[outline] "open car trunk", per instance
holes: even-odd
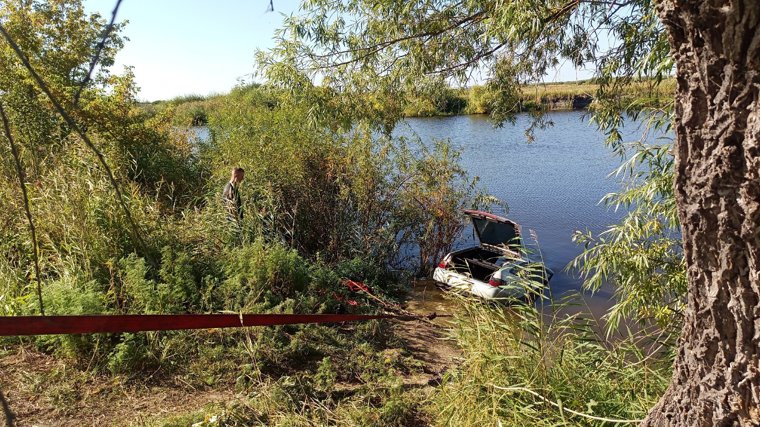
[[[474,229],[480,242],[480,246],[451,253],[450,267],[459,273],[487,283],[493,274],[506,262],[520,257],[520,251],[521,243],[519,226],[511,220],[486,212],[471,210],[466,210],[465,214],[471,217]]]
[[[505,254],[493,251],[480,247],[476,247],[452,253],[452,257],[449,263],[450,268],[461,274],[484,282],[488,282],[495,271],[497,271],[506,260]]]

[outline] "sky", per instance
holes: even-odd
[[[256,50],[274,47],[274,30],[282,25],[283,17],[298,10],[298,0],[273,0],[275,12],[266,12],[269,0],[122,0],[117,16],[117,21],[129,20],[121,35],[128,37],[123,49],[117,54],[113,72],[121,73],[125,65],[133,66],[141,100],[152,101],[193,94],[205,95],[228,92],[242,79],[249,81],[254,70],[254,54]],[[98,12],[109,21],[116,0],[86,0],[84,4],[88,13]]]
[[[117,16],[117,21],[129,21],[121,34],[128,38],[123,49],[117,54],[113,72],[121,73],[124,66],[132,66],[140,90],[138,98],[143,101],[163,100],[185,95],[207,95],[228,92],[241,81],[252,82],[254,69],[254,54],[257,49],[265,50],[274,47],[275,30],[280,27],[285,16],[298,13],[299,0],[272,0],[275,12],[267,12],[270,0],[122,0]],[[587,78],[589,73],[582,71],[576,72],[573,67],[566,65],[546,76],[546,81],[564,81]],[[109,21],[116,0],[84,0],[85,8],[89,13],[98,12]]]

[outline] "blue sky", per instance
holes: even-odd
[[[120,73],[125,65],[133,66],[137,84],[140,88],[139,99],[151,101],[192,94],[204,95],[229,92],[240,80],[250,81],[254,70],[254,53],[256,49],[267,49],[273,47],[275,30],[281,26],[284,16],[298,11],[299,0],[273,0],[275,12],[266,12],[269,0],[123,0],[116,19],[130,21],[121,34],[129,38],[124,48],[117,56],[114,72]],[[84,0],[87,12],[98,12],[109,20],[116,0]],[[565,66],[546,77],[546,81],[574,80],[577,76],[574,68]],[[578,78],[588,78],[588,73],[578,72]]]
[[[117,56],[114,71],[120,73],[124,65],[133,65],[137,83],[140,88],[139,98],[148,101],[171,98],[179,95],[225,93],[234,87],[240,79],[250,80],[254,67],[254,53],[257,48],[264,49],[274,46],[273,36],[275,31],[282,23],[283,15],[297,11],[299,0],[274,0],[275,13],[265,12],[270,2],[263,0],[123,0],[116,19],[130,21],[121,34],[129,38],[124,48]],[[115,0],[85,0],[85,7],[88,12],[98,12],[109,20]]]

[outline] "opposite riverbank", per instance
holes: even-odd
[[[405,117],[425,117],[482,114],[490,114],[499,94],[487,86],[474,86],[465,88],[443,88],[408,97],[404,113]],[[590,108],[602,87],[599,83],[586,80],[584,81],[532,84],[522,87],[519,98],[514,100],[517,112],[553,111],[581,110]],[[657,85],[654,80],[642,80],[628,85],[618,90],[617,96],[623,101],[634,101],[643,106],[659,106],[672,100],[675,87],[675,79],[669,79]],[[616,89],[605,87],[605,91],[611,92]]]
[[[445,85],[427,85],[416,93],[407,95],[403,107],[403,117],[425,117],[490,114],[499,94],[486,86],[473,86],[465,88],[452,88]],[[515,100],[517,112],[585,110],[591,107],[601,88],[600,84],[589,80],[583,81],[533,84],[522,87],[520,98]],[[190,95],[142,104],[143,108],[150,111],[160,111],[168,107],[174,108],[173,117],[177,126],[206,126],[209,112],[221,104],[228,94],[220,94],[210,96]],[[624,86],[617,95],[623,101],[635,101],[637,105],[657,107],[672,101],[675,88],[675,79],[668,79],[658,84],[653,80],[642,80]]]

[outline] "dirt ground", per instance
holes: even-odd
[[[417,359],[424,363],[424,372],[430,376],[428,380],[430,384],[437,383],[444,372],[455,363],[460,353],[453,341],[447,337],[446,331],[449,329],[450,317],[439,317],[430,322],[398,322],[394,327],[394,332],[406,342],[406,347],[413,355]],[[433,282],[429,280],[414,282],[411,296],[405,308],[410,312],[420,315],[427,315],[434,313],[441,315],[447,315],[455,309],[455,304],[434,286]]]
[[[200,410],[212,406],[222,406],[245,397],[236,395],[232,385],[221,385],[200,389],[182,382],[181,378],[169,378],[164,381],[153,378],[139,379],[90,374],[59,359],[27,347],[17,347],[0,354],[0,389],[10,410],[14,414],[17,427],[38,426],[145,425],[156,419]],[[445,371],[455,363],[459,353],[451,341],[445,335],[448,319],[439,318],[431,322],[398,322],[394,324],[394,331],[414,358],[423,364],[422,372],[404,379],[405,384],[416,387],[437,385]],[[406,308],[416,314],[443,313],[448,309],[447,302],[430,283],[423,282],[415,284],[412,297]],[[1,414],[0,421],[6,421]]]
[[[13,413],[18,427],[33,426],[68,426],[140,424],[141,418],[153,418],[171,414],[192,411],[213,403],[221,403],[234,398],[234,392],[224,389],[199,390],[178,382],[164,384],[138,385],[124,385],[124,379],[103,375],[88,375],[51,356],[22,347],[0,359],[0,389],[3,393],[8,407]]]

